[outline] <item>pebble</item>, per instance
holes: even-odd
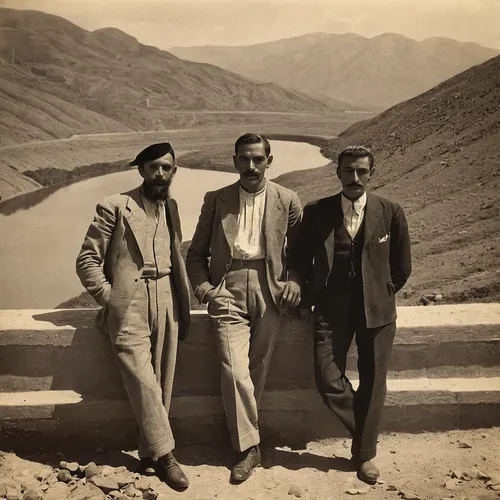
[[[403,489],[401,489],[399,493],[399,497],[400,495],[403,500],[421,500],[421,498],[415,493],[409,490]]]
[[[44,469],[37,473],[34,477],[38,480],[42,482],[46,480],[50,477],[51,473],[51,470],[47,469]]]
[[[304,493],[303,489],[300,486],[293,484],[289,486],[288,495],[293,496],[297,497],[295,498],[300,498],[302,497]]]
[[[59,482],[54,484],[45,492],[43,496],[43,500],[64,500],[68,498],[71,492],[70,488],[63,482]]]
[[[150,488],[150,489],[144,491],[142,495],[144,500],[156,500],[158,496],[158,493],[154,491],[154,490]]]
[[[6,494],[5,496],[7,500],[18,500],[22,499],[22,495],[20,491],[16,488],[12,486],[8,485],[7,486],[6,490]]]
[[[445,482],[445,488],[449,490],[455,490],[459,482],[459,479],[455,478],[452,478]]]
[[[118,490],[119,486],[115,479],[111,477],[98,476],[94,476],[88,480],[89,482],[100,488],[103,492],[107,494],[114,490]]]
[[[101,468],[101,475],[105,476],[109,476],[114,475],[115,471],[115,468],[111,466],[106,465]]]
[[[73,478],[69,470],[63,469],[59,471],[57,475],[57,480],[65,483],[69,483]]]
[[[116,490],[109,492],[109,496],[113,498],[118,498],[123,495],[123,493],[117,490]]]
[[[390,484],[389,484],[386,489],[386,491],[390,491],[394,492],[399,491],[399,489],[396,485]]]
[[[348,494],[351,495],[358,495],[367,494],[370,490],[369,486],[368,488],[364,489],[358,488],[350,488],[344,491]]]
[[[103,500],[106,498],[104,493],[96,486],[90,483],[84,484],[80,482],[77,486],[71,493],[69,500]]]
[[[23,500],[41,500],[41,496],[39,492],[35,490],[29,490],[24,493]]]
[[[135,488],[133,484],[129,484],[122,490],[124,494],[128,497],[140,497],[142,496],[142,492],[139,490]]]
[[[468,449],[472,448],[472,445],[467,442],[463,441],[462,441],[458,443],[458,447],[462,449]]]
[[[118,484],[120,488],[122,488],[127,485],[132,484],[136,481],[135,480],[132,474],[128,473],[129,474],[123,474],[117,475],[113,477],[114,479]]]
[[[151,484],[151,480],[145,477],[142,477],[136,481],[135,484],[135,488],[139,490],[144,491],[150,488]]]
[[[92,477],[100,474],[101,470],[99,466],[97,466],[93,461],[86,466],[85,471],[85,477],[88,479],[92,478]]]

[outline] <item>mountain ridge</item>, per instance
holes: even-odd
[[[288,88],[296,88],[309,94],[321,94],[341,101],[350,103],[362,109],[384,109],[422,93],[456,74],[499,54],[500,50],[484,47],[471,42],[462,42],[442,37],[432,37],[419,41],[395,33],[385,33],[370,38],[351,33],[337,34],[320,32],[246,46],[213,46],[171,47],[170,52],[187,60],[208,62],[257,80],[275,82]]]

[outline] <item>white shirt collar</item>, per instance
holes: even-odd
[[[267,187],[267,183],[266,181],[263,188],[257,192],[253,193],[251,193],[245,190],[241,185],[240,183],[239,187],[240,195],[241,195],[245,198],[257,198],[264,194],[266,191]]]
[[[344,215],[350,207],[354,206],[355,213],[359,216],[364,209],[366,205],[367,198],[366,191],[361,197],[354,201],[354,203],[350,200],[342,193],[341,198],[342,211],[343,211]]]

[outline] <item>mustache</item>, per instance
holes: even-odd
[[[259,174],[257,172],[248,170],[244,172],[243,175],[249,177],[258,177]]]
[[[349,187],[362,187],[362,185],[358,183],[350,183],[346,185]]]

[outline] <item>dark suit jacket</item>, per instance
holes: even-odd
[[[239,181],[221,189],[206,194],[197,226],[187,256],[187,271],[196,297],[200,302],[206,302],[204,298],[208,291],[220,285],[232,263],[234,241],[236,237],[239,209]],[[287,237],[300,220],[302,212],[300,202],[296,194],[292,191],[267,180],[266,202],[263,225],[265,244],[267,278],[270,291],[275,301],[283,291],[287,279],[286,258],[286,243]]]
[[[112,336],[117,333],[137,288],[143,266],[142,250],[146,242],[146,216],[140,186],[129,192],[113,195],[97,205],[96,213],[86,235],[76,262],[77,273],[83,285],[103,309],[98,313],[97,324]],[[186,338],[190,325],[190,301],[189,286],[184,262],[181,255],[180,246],[182,239],[177,203],[172,199],[168,199],[166,205],[167,222],[169,226],[171,237],[172,280],[179,309],[179,338]]]
[[[411,263],[410,240],[407,223],[403,210],[398,204],[368,192],[364,218],[364,244],[362,252],[363,293],[367,327],[374,328],[393,322],[396,318],[395,293],[403,287],[411,273]],[[335,229],[343,225],[343,214],[341,204],[341,192],[333,196],[321,199],[306,206],[296,242],[293,246],[289,261],[289,267],[299,275],[303,284],[302,305],[307,306],[317,305],[325,290],[334,262]],[[335,283],[329,283],[329,292],[335,292]],[[335,303],[330,306],[335,309]]]

